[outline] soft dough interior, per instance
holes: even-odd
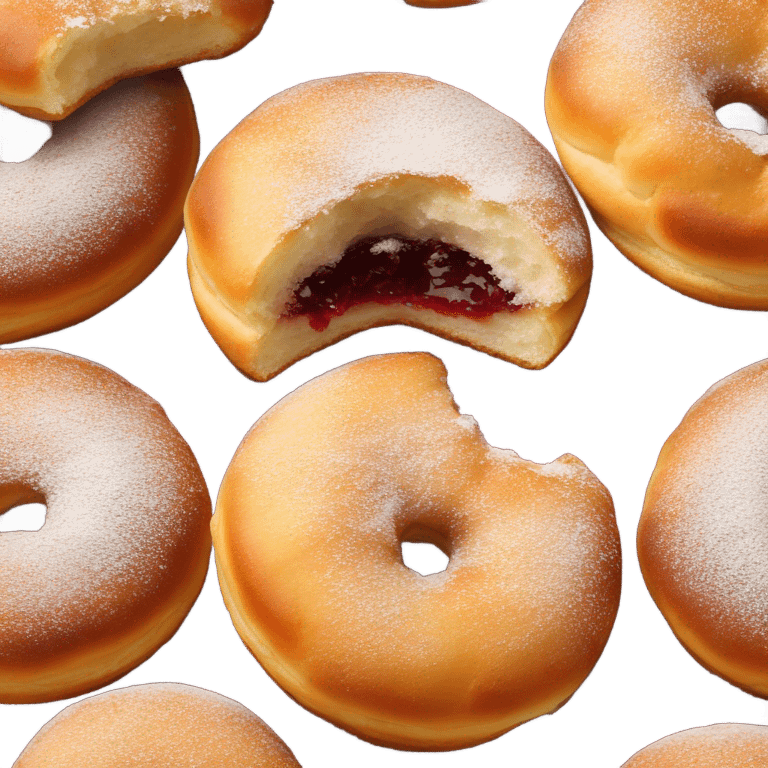
[[[236,31],[225,22],[221,13],[194,13],[186,17],[169,15],[164,17],[149,13],[131,15],[90,25],[84,17],[81,26],[72,25],[63,37],[52,40],[43,57],[49,61],[43,77],[44,109],[51,114],[59,114],[71,104],[79,102],[84,95],[100,90],[102,84],[133,74],[172,66],[179,62],[204,55],[213,55],[233,44],[237,37]]]
[[[435,239],[462,249],[490,265],[502,288],[515,293],[516,304],[554,304],[567,300],[568,288],[558,267],[539,235],[519,215],[500,205],[472,198],[468,191],[455,182],[404,177],[368,186],[307,223],[276,248],[270,259],[255,291],[257,309],[274,316],[280,316],[299,284],[320,266],[337,263],[349,245],[366,236],[379,235],[398,235],[404,238],[419,240]],[[262,290],[267,281],[281,289],[270,296]]]

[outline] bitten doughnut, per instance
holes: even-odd
[[[710,671],[754,695],[768,698],[768,638],[765,621],[768,614],[768,511],[765,478],[768,467],[768,360],[738,371],[712,387],[692,407],[664,445],[649,484],[638,531],[638,555],[648,590],[678,639],[693,656]]]
[[[600,656],[614,622],[620,591],[620,545],[610,493],[578,459],[568,454],[542,466],[486,444],[473,418],[460,414],[447,387],[445,368],[437,358],[419,352],[367,358],[321,376],[287,396],[256,423],[239,448],[222,482],[212,526],[219,581],[236,630],[270,676],[291,696],[314,713],[370,742],[411,751],[459,749],[490,740],[523,722],[558,709],[580,686]],[[446,571],[425,577],[403,565],[402,542],[429,542],[450,556]]]
[[[89,361],[48,350],[18,349],[0,351],[0,513],[29,502],[46,505],[46,521],[39,531],[0,532],[0,703],[24,703],[48,701],[87,693],[124,675],[151,655],[174,634],[202,589],[210,554],[210,501],[203,477],[192,452],[155,401],[110,370]]]
[[[396,323],[416,326],[531,368],[545,367],[569,341],[585,304],[591,272],[591,253],[585,220],[561,170],[549,153],[519,124],[464,91],[423,77],[383,73],[352,75],[304,83],[268,100],[234,129],[211,153],[192,184],[185,211],[192,290],[204,323],[226,355],[245,375],[264,381],[306,355],[365,328]]]
[[[684,731],[670,735],[642,749],[624,764],[623,768],[756,768],[768,764],[768,727],[757,725],[731,724],[718,724]]]
[[[272,0],[90,0],[86,3],[76,0],[0,0],[0,102],[30,117],[52,120],[63,119],[96,94],[122,79],[180,66],[197,60],[221,58],[241,48],[259,33],[271,9]]]
[[[768,114],[768,70],[766,66],[765,5],[759,0],[587,0],[575,15],[552,59],[546,89],[547,116],[560,158],[604,233],[624,255],[653,277],[690,297],[721,306],[748,309],[768,309],[768,198],[768,138],[747,130],[729,130],[720,124],[715,111],[728,103],[745,102]]]
[[[186,685],[165,683],[144,685],[114,690],[72,704],[57,715],[35,736],[14,764],[14,768],[124,768],[129,765],[138,768],[202,768],[210,766],[225,766],[229,768],[301,768],[290,750],[266,724],[242,704],[206,690]]]
[[[115,302],[144,280],[169,252],[181,233],[184,200],[194,174],[199,152],[197,124],[190,96],[179,71],[169,71],[118,83],[65,120],[53,125],[51,138],[34,157],[20,163],[0,163],[0,343],[16,341],[63,328],[86,319]]]

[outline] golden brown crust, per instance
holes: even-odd
[[[52,137],[36,156],[20,164],[5,163],[0,166],[0,198],[4,213],[0,236],[0,343],[12,342],[66,327],[92,316],[129,292],[152,272],[174,245],[181,231],[184,200],[195,171],[199,150],[199,138],[192,100],[179,71],[171,70],[117,84],[63,122],[54,124]]]
[[[765,553],[765,501],[760,478],[768,459],[765,410],[768,403],[768,361],[744,368],[713,387],[694,405],[664,445],[649,484],[638,530],[638,557],[649,592],[680,642],[705,668],[754,695],[768,698],[768,645],[763,632],[768,580],[768,560]]]
[[[736,724],[728,723],[696,728],[672,734],[642,749],[626,762],[622,768],[725,768],[757,768],[768,762],[768,726]]]
[[[120,80],[176,67],[198,60],[222,58],[242,48],[260,32],[270,12],[272,0],[169,0],[140,0],[127,6],[106,0],[90,2],[87,8],[72,0],[0,0],[0,102],[30,117],[46,120],[62,120],[97,94]]]
[[[730,102],[746,101],[760,110],[768,110],[768,81],[756,63],[764,53],[766,18],[763,7],[757,0],[681,3],[664,0],[589,0],[578,10],[552,58],[545,92],[547,117],[560,158],[604,233],[644,271],[688,296],[722,306],[750,309],[768,309],[768,263],[765,259],[768,211],[763,190],[768,182],[768,141],[746,131],[729,131],[719,123],[714,110]]]
[[[0,351],[0,378],[4,395],[0,411],[3,441],[0,451],[0,513],[21,503],[40,502],[47,506],[46,524],[39,531],[6,533],[0,537],[0,559],[5,570],[0,583],[0,701],[8,704],[49,701],[89,692],[122,676],[150,656],[175,633],[203,586],[210,554],[210,500],[196,459],[157,403],[111,371],[84,360],[46,350],[13,350]]]
[[[197,768],[216,765],[231,768],[299,768],[299,764],[289,749],[269,727],[248,709],[237,702],[206,690],[185,685],[164,683],[138,686],[115,690],[77,702],[62,711],[40,730],[14,764],[14,768],[79,768],[84,765],[100,768],[123,768],[128,764],[150,768]]]
[[[582,311],[591,274],[591,253],[585,219],[555,160],[521,126],[467,93],[424,77],[378,72],[304,83],[272,98],[237,126],[208,157],[192,185],[185,210],[191,282],[201,315],[217,343],[239,369],[257,380],[269,378],[296,360],[355,331],[399,321],[452,338],[535,369],[549,363],[568,342]],[[352,311],[333,319],[322,333],[282,315],[295,287],[318,267],[337,260],[348,245],[369,234],[443,240],[487,261],[505,288],[514,291],[523,313],[498,312],[488,323],[474,323],[431,311],[366,303],[356,315],[361,322],[351,323]]]
[[[234,624],[247,646],[277,683],[305,707],[367,741],[399,749],[442,750],[467,747],[494,738],[524,721],[557,709],[573,694],[597,661],[613,624],[620,592],[620,550],[610,494],[578,459],[567,455],[543,467],[487,445],[472,418],[459,415],[446,384],[444,366],[429,354],[399,354],[363,359],[322,376],[288,396],[258,421],[240,446],[221,487],[212,526],[220,584]],[[423,578],[403,566],[400,551],[401,541],[430,541],[450,554],[446,572]]]

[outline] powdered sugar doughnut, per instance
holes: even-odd
[[[486,444],[473,418],[459,413],[446,384],[446,370],[437,358],[421,353],[372,357],[341,367],[297,389],[260,419],[241,444],[222,482],[212,526],[220,584],[236,630],[271,677],[304,707],[364,739],[399,749],[444,750],[466,747],[492,739],[526,720],[556,710],[574,693],[596,663],[612,629],[620,592],[620,548],[610,493],[578,459],[568,454],[543,467]],[[425,577],[403,566],[402,541],[430,542],[450,557],[446,571]]]
[[[569,341],[586,302],[591,270],[591,254],[586,224],[574,196],[554,159],[522,126],[466,92],[421,76],[382,73],[352,75],[301,84],[267,101],[234,129],[211,153],[193,182],[185,212],[192,290],[205,325],[230,360],[245,374],[262,381],[312,352],[362,329],[396,323],[412,325],[535,369],[547,365]]]
[[[36,155],[22,163],[0,163],[0,343],[15,341],[66,327],[92,316],[125,295],[148,276],[169,252],[181,232],[183,203],[197,164],[199,141],[192,101],[179,71],[168,71],[119,83],[61,122],[53,125],[51,138]]]
[[[618,249],[646,272],[684,294],[719,306],[768,310],[768,262],[765,257],[768,234],[768,203],[764,192],[768,177],[768,138],[746,130],[729,130],[720,124],[715,111],[726,104],[745,101],[764,113],[768,110],[768,72],[763,22],[767,13],[761,0],[587,0],[575,15],[553,56],[547,82],[546,113],[560,158],[601,228]]]
[[[32,117],[56,120],[64,118],[96,94],[122,79],[179,66],[193,61],[223,57],[241,48],[259,33],[271,9],[272,0],[88,0],[87,4],[80,0],[0,0],[0,102]]]
[[[225,766],[229,768],[299,768],[299,764],[287,746],[267,725],[242,704],[206,690],[186,685],[166,684],[144,685],[114,690],[72,704],[57,715],[35,736],[14,764],[14,768],[81,768],[85,765],[95,768],[124,768],[128,765],[144,768],[201,768],[205,766]]]
[[[81,359],[47,350],[0,350],[0,513],[25,502],[46,504],[46,522],[39,531],[0,532],[0,702],[7,703],[40,702],[82,694],[113,681],[141,663],[173,635],[202,589],[210,553],[210,501],[200,470],[190,450],[156,402],[110,370]]]
[[[650,593],[683,646],[707,669],[752,694],[768,698],[768,637],[765,630],[768,613],[768,492],[765,481],[768,453],[768,360],[738,371],[711,388],[697,401],[664,445],[649,485],[638,532],[638,553],[643,574]]]
[[[623,768],[755,768],[768,764],[768,728],[764,726],[737,724],[720,724],[683,731],[666,737],[644,748],[624,764]]]

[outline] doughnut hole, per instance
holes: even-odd
[[[748,130],[761,135],[768,135],[768,119],[757,109],[746,102],[731,102],[722,106],[716,110],[716,116],[721,125],[726,129]]]
[[[450,563],[452,548],[450,537],[444,533],[427,526],[417,524],[409,526],[399,537],[402,561],[405,567],[424,577],[438,574],[446,571]]]
[[[46,501],[43,495],[20,484],[16,484],[0,490],[0,536],[4,533],[31,531],[39,531],[43,526],[46,519]]]
[[[36,155],[51,137],[52,131],[49,123],[29,118],[21,115],[6,107],[0,106],[0,162],[21,163]]]

